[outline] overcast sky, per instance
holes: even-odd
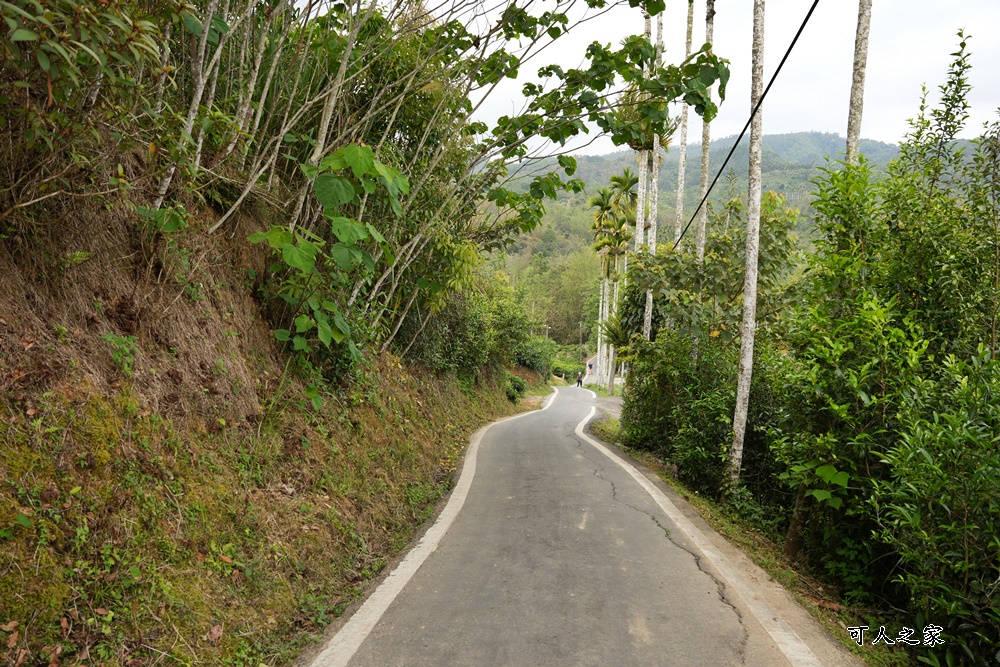
[[[917,114],[921,87],[926,82],[933,102],[958,43],[957,30],[965,28],[971,53],[972,115],[963,136],[976,136],[986,120],[995,120],[1000,101],[1000,0],[874,0],[861,136],[897,144],[907,129],[906,120]],[[763,121],[765,134],[816,130],[845,135],[858,4],[856,0],[822,0],[765,101]],[[752,0],[716,0],[714,52],[730,60],[732,73],[727,96],[712,127],[713,139],[737,134],[746,122],[749,106]],[[642,12],[624,5],[571,31],[532,61],[517,84],[513,82],[493,94],[479,115],[486,121],[518,111],[522,101],[518,92],[523,82],[543,64],[555,61],[567,68],[581,65],[585,46],[595,40],[616,45],[627,35],[642,32]],[[810,6],[811,0],[766,0],[765,78],[772,74]],[[668,0],[664,22],[665,62],[682,61],[687,1]],[[695,0],[694,48],[704,43],[704,0]],[[608,139],[602,139],[578,150],[582,154],[602,154],[618,150]],[[689,129],[689,143],[700,143],[700,119]]]

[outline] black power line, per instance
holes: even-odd
[[[812,5],[790,44],[777,68],[770,79],[760,99],[752,111],[742,131],[737,139],[691,218],[674,244],[672,250],[676,250],[684,236],[704,205],[740,142],[745,135],[768,93],[817,6],[820,0],[814,0]],[[709,150],[708,146],[702,146],[702,151]]]

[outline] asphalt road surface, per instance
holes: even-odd
[[[647,474],[638,471],[619,454],[585,435],[582,424],[592,415],[596,396],[584,389],[561,387],[543,409],[496,423],[473,438],[459,483],[434,526],[312,660],[313,667],[363,666],[624,665],[749,665],[762,667],[854,664],[799,608],[787,619],[775,592],[758,581],[719,544],[681,510]]]

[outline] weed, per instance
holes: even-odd
[[[110,344],[112,357],[124,374],[128,377],[133,377],[133,367],[135,356],[138,351],[137,340],[136,336],[120,336],[113,333],[109,333],[102,336],[101,338]]]

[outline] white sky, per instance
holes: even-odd
[[[997,119],[996,111],[1000,105],[1000,0],[874,0],[867,71],[862,136],[897,144],[907,130],[906,120],[917,114],[921,85],[926,82],[933,103],[958,43],[957,30],[966,29],[973,68],[970,76],[972,113],[963,136],[978,136],[984,121]],[[857,14],[857,0],[822,0],[763,105],[764,134],[809,131],[845,133]],[[503,114],[515,113],[523,103],[519,91],[523,82],[532,79],[539,66],[554,61],[567,68],[581,65],[586,46],[594,40],[618,45],[625,36],[642,32],[642,12],[625,4],[563,36],[525,67],[518,82],[510,82],[493,94],[477,115],[488,123]],[[716,0],[714,52],[731,61],[731,76],[726,98],[712,127],[713,139],[737,134],[746,122],[749,106],[752,0]],[[811,0],[768,0],[766,7],[765,78],[770,77],[809,8]],[[682,61],[687,1],[668,0],[664,21],[665,62]],[[704,0],[695,0],[694,48],[704,43]],[[621,150],[604,137],[578,151],[589,155]],[[689,129],[689,143],[700,143],[699,119]]]

